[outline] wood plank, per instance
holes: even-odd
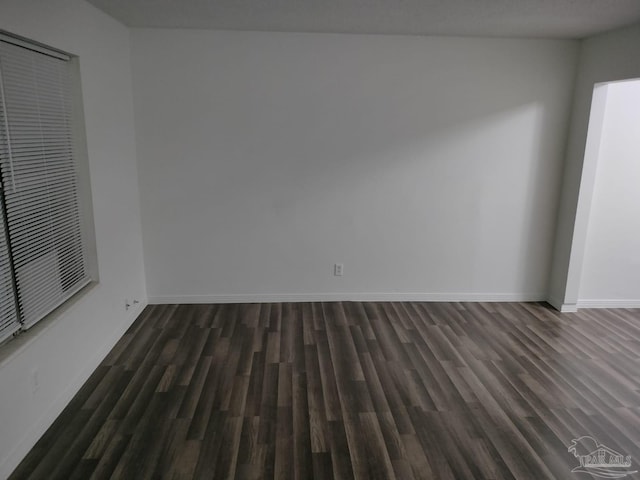
[[[634,470],[640,455],[640,310],[583,310],[575,314],[561,315],[542,303],[323,302],[299,303],[148,306],[9,478],[14,479],[121,479],[136,478],[197,479],[438,479],[567,479],[579,461],[566,450],[572,439],[589,434],[603,444],[632,457]]]

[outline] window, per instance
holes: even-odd
[[[96,272],[88,177],[84,144],[79,89],[79,75],[76,60],[58,51],[4,34],[0,36],[0,342],[21,329],[28,329],[50,313],[95,278]]]

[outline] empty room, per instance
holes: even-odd
[[[483,0],[327,1],[191,0],[0,0],[0,479],[394,479],[403,480],[640,478],[640,0]]]

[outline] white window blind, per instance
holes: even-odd
[[[53,55],[0,40],[0,167],[2,186],[2,208],[8,230],[8,241],[3,245],[0,240],[0,313],[10,309],[11,292],[15,292],[19,306],[18,318],[24,328],[29,328],[74,294],[91,280],[88,272],[84,239],[82,211],[79,204],[78,167],[74,140],[72,82],[72,67],[70,62],[58,54]],[[5,259],[9,281],[6,296],[2,286]],[[16,319],[7,320],[7,332],[15,327]]]

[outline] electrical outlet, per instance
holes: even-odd
[[[334,276],[343,276],[343,271],[344,265],[342,264],[334,264]]]

